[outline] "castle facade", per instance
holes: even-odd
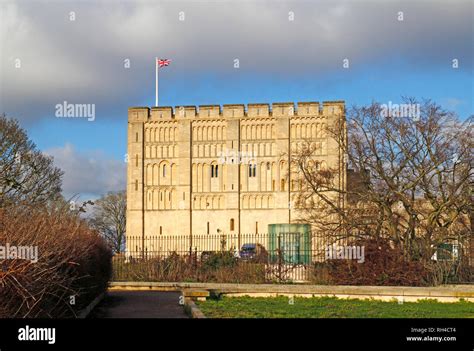
[[[294,223],[299,221],[298,210],[293,204],[295,194],[302,185],[302,180],[292,176],[292,154],[298,151],[304,143],[310,142],[317,147],[316,160],[323,167],[340,168],[340,185],[345,186],[346,171],[342,153],[337,142],[327,134],[328,127],[345,117],[345,106],[343,101],[313,102],[261,104],[235,105],[218,105],[166,107],[130,107],[128,113],[127,227],[127,236],[140,236],[195,235],[225,233],[266,233],[269,224],[280,223]]]

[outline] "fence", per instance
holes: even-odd
[[[324,260],[324,247],[328,244],[327,240],[308,233],[294,233],[288,232],[275,235],[265,233],[253,234],[211,234],[187,236],[179,235],[168,235],[141,237],[133,236],[127,238],[127,253],[114,256],[114,281],[127,280],[168,280],[181,279],[199,281],[222,281],[253,282],[290,281],[294,282],[307,281],[310,274],[310,267],[313,262]]]
[[[243,248],[254,246],[261,250],[265,250],[270,257],[274,257],[276,251],[280,250],[287,259],[284,260],[299,263],[303,260],[308,264],[311,260],[322,259],[324,255],[323,248],[332,242],[328,239],[309,233],[294,233],[288,232],[273,235],[264,233],[254,234],[216,234],[194,235],[192,237],[187,235],[171,235],[149,236],[144,237],[138,236],[127,237],[127,256],[138,258],[147,258],[166,257],[173,253],[182,254],[201,254],[204,252],[217,252],[228,251],[235,252],[238,256]]]
[[[187,236],[189,235],[131,236],[127,237],[127,252],[113,256],[113,281],[180,281],[252,283],[285,282],[318,282],[321,277],[317,269],[318,263],[330,258],[338,258],[335,251],[329,251],[335,246],[345,248],[343,259],[358,259],[357,246],[346,246],[346,240],[320,236],[313,233],[289,232],[280,232],[271,234],[264,233],[254,234],[210,234]]]

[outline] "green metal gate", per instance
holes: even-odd
[[[294,264],[306,264],[311,263],[311,245],[310,224],[268,224],[269,234],[269,245],[268,243],[270,258],[271,262],[277,262],[280,260],[285,263]]]

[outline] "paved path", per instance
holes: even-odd
[[[179,301],[180,293],[176,292],[140,291],[109,291],[106,297],[92,312],[89,318],[188,318],[184,311],[183,306],[179,305]]]

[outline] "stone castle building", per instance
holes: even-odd
[[[127,236],[194,235],[225,233],[267,233],[268,224],[279,223],[293,223],[298,221],[298,210],[292,206],[292,199],[301,184],[300,180],[292,178],[289,168],[292,162],[290,155],[307,141],[315,144],[318,149],[317,158],[321,166],[340,169],[340,185],[345,186],[346,171],[342,153],[335,140],[329,137],[326,128],[338,120],[345,119],[345,106],[343,100],[320,103],[316,102],[285,103],[236,105],[218,105],[171,107],[130,107],[128,113],[127,231]]]

